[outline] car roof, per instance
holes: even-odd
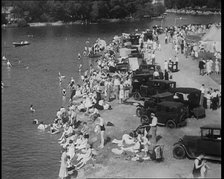
[[[219,124],[206,124],[206,125],[199,127],[202,129],[221,129],[221,125]]]
[[[183,87],[177,87],[173,89],[170,91],[175,92],[186,93],[199,92],[200,92],[200,90],[195,88]]]
[[[184,105],[184,104],[180,102],[168,101],[164,101],[157,104],[160,105],[168,107],[179,107]]]
[[[160,98],[169,96],[173,96],[173,93],[167,92],[162,92],[164,93],[159,93],[152,96],[150,97],[155,98]]]
[[[177,83],[174,81],[167,80],[157,79],[153,79],[155,80],[151,80],[149,81],[156,82],[161,82],[169,84],[170,83]]]
[[[147,76],[151,77],[152,75],[148,73],[142,73],[138,74],[134,74],[133,77],[136,77]]]

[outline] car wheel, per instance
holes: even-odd
[[[134,95],[134,99],[136,100],[140,100],[141,98],[141,96],[139,92],[136,92]]]
[[[141,117],[142,113],[142,112],[141,108],[137,108],[136,111],[136,115],[137,117]]]
[[[142,125],[144,123],[149,123],[150,121],[149,122],[149,117],[145,115],[141,116],[141,121]]]
[[[173,129],[171,128],[176,128],[176,123],[172,120],[168,120],[166,123],[166,125],[167,127]]]
[[[173,149],[173,157],[177,159],[184,159],[186,157],[186,153],[184,148],[180,145],[175,145]]]

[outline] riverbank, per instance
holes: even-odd
[[[183,14],[198,15],[221,15],[221,11],[220,10],[214,11],[201,10],[185,9],[168,9],[167,8],[166,13],[172,13]]]
[[[75,24],[80,25],[95,24],[112,23],[123,22],[127,22],[140,21],[140,18],[125,18],[123,19],[101,19],[95,22],[87,22],[80,20],[79,20],[72,22],[64,22],[60,21],[52,22],[39,22],[27,23],[27,27],[37,27],[52,26],[56,26],[71,25]],[[14,28],[18,27],[18,24],[16,23],[12,24],[4,24],[3,23],[2,28]]]

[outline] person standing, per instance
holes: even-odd
[[[200,100],[200,105],[203,106],[204,97],[205,91],[205,89],[204,84],[202,84],[200,89],[201,93]]]
[[[175,67],[175,71],[178,71],[178,65],[179,61],[177,56],[175,54],[175,60],[174,61]]]
[[[151,115],[152,121],[150,125],[151,127],[152,139],[151,143],[152,141],[152,144],[156,144],[156,138],[157,126],[157,122],[158,120],[154,113],[151,113]]]
[[[206,71],[207,75],[210,75],[211,72],[210,63],[208,59],[206,62]]]
[[[119,91],[120,81],[119,77],[116,77],[114,80],[114,91],[117,101],[119,98]]]
[[[99,148],[104,148],[104,140],[105,142],[104,135],[105,130],[104,119],[102,117],[98,117],[99,121],[100,119],[99,123],[96,123],[95,133],[96,131],[97,133],[100,132],[101,141],[100,144]]]
[[[212,59],[210,58],[209,62],[210,68],[210,73],[214,72],[213,71],[213,67],[212,69],[213,66],[213,62],[214,63]]]
[[[151,53],[152,65],[155,65],[155,51],[153,51],[152,55]]]
[[[215,72],[218,76],[219,72],[219,64],[220,64],[218,60],[219,59],[215,59]]]
[[[204,159],[203,161],[204,155],[202,154],[200,155],[196,158],[194,162],[194,166],[192,172],[194,178],[204,178],[205,176],[205,167],[204,169],[206,162]]]
[[[204,74],[204,67],[205,63],[204,60],[200,60],[199,63],[199,74],[203,76]]]
[[[61,160],[61,164],[59,172],[59,177],[60,179],[64,179],[68,176],[67,163],[67,148],[63,148],[62,151]]]
[[[168,64],[167,60],[165,60],[164,65],[164,70],[167,71],[168,71]]]
[[[119,103],[123,103],[124,97],[124,87],[123,82],[121,82],[119,88],[120,89],[119,92]]]

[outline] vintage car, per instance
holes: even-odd
[[[152,80],[148,80],[145,84],[140,85],[139,90],[134,90],[133,96],[135,100],[139,100],[151,97],[151,96],[159,93],[168,92],[172,89],[176,87],[176,83],[175,81],[163,80],[156,79]],[[134,86],[133,87],[134,89]]]
[[[161,93],[151,96],[152,97],[144,101],[144,105],[142,105],[139,103],[135,106],[137,107],[136,111],[136,115],[139,117],[141,117],[143,115],[147,114],[147,112],[150,106],[154,106],[157,103],[164,101],[173,101],[173,93],[167,92],[163,92],[165,93]]]
[[[117,63],[115,67],[115,71],[124,71],[125,72],[129,71],[129,63],[127,62],[123,62],[125,63]]]
[[[132,78],[132,86],[133,88],[132,93],[137,92],[140,90],[140,86],[143,85],[145,85],[148,81],[153,79],[153,75],[149,74],[134,74]]]
[[[137,74],[141,74],[145,73],[148,74],[153,75],[154,72],[157,68],[157,70],[161,68],[159,65],[146,64],[142,64],[138,67],[140,68],[133,73]]]
[[[198,118],[202,118],[206,116],[205,111],[205,109],[201,106],[200,105],[200,101],[201,91],[199,89],[186,87],[180,87],[176,88],[173,88],[169,91],[178,97],[175,101],[181,102],[187,106],[188,108],[189,117],[193,116],[198,119]]]
[[[205,159],[220,161],[221,161],[221,125],[215,124],[208,124],[201,127],[201,136],[192,136],[186,135],[181,138],[180,138],[178,142],[174,144],[173,153],[174,158],[178,159],[182,159],[186,157],[193,159],[197,157],[198,155],[203,154],[205,155]]]
[[[170,127],[168,128],[174,128],[184,126],[188,123],[186,122],[187,114],[187,110],[183,103],[178,102],[168,101],[162,101],[164,102],[156,103],[154,105],[150,106],[149,107],[146,114],[141,116],[141,123],[151,123],[151,119],[150,115],[152,112],[155,113],[155,114],[158,119],[158,125]]]

